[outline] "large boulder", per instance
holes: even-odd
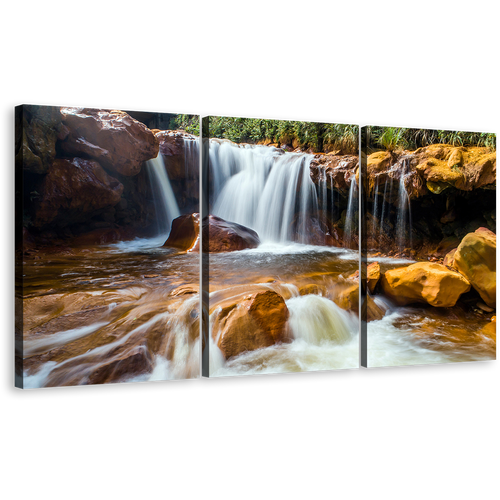
[[[56,159],[44,178],[40,187],[40,197],[35,207],[35,225],[41,227],[54,221],[64,226],[85,220],[89,214],[100,209],[116,205],[120,201],[123,190],[123,186],[119,181],[108,175],[102,167],[96,161],[74,158],[70,160],[62,159]]]
[[[260,240],[256,232],[251,229],[239,224],[233,222],[229,222],[213,215],[209,215],[203,219],[202,223],[203,239],[203,251],[213,253],[233,251],[259,247]]]
[[[143,124],[124,112],[82,108],[61,108],[63,122],[68,130],[68,134],[61,147],[66,154],[89,157],[98,160],[102,167],[125,176],[132,176],[139,173],[144,162],[157,156],[159,151],[158,138]]]
[[[376,286],[380,278],[381,274],[380,266],[378,262],[373,262],[367,266],[367,282],[368,290],[373,294]]]
[[[470,290],[470,284],[461,274],[452,271],[442,265],[424,262],[420,262],[409,266],[393,269],[385,272],[381,279],[381,285],[384,293],[399,305],[405,305],[413,303],[427,303],[436,307],[451,307],[455,305],[460,295]]]
[[[496,307],[496,235],[492,232],[485,228],[480,228],[473,233],[470,233],[465,236],[454,254],[454,265],[467,279],[477,291],[486,304],[491,307]]]
[[[168,238],[164,245],[166,247],[170,247],[177,248],[184,251],[199,251],[199,241],[200,221],[198,212],[191,214],[185,214],[173,220],[171,230]]]
[[[244,352],[271,346],[287,339],[286,328],[289,312],[284,300],[280,295],[273,291],[269,290],[250,294],[243,298],[240,302],[228,305],[219,312],[212,328],[212,335],[226,359],[240,354]]]

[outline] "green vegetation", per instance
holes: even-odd
[[[390,151],[399,150],[413,150],[433,144],[448,144],[454,146],[473,146],[488,147],[496,151],[496,135],[492,133],[467,132],[424,129],[403,128],[387,127],[369,127],[367,135],[368,147],[371,150],[383,148]]]
[[[286,145],[316,152],[339,151],[343,154],[358,154],[358,125],[352,125],[295,121],[226,117],[210,117],[209,131],[210,137],[229,139],[234,142],[240,143],[244,142],[251,143],[266,142],[275,143],[281,146]],[[391,151],[400,150],[413,150],[433,144],[449,144],[455,146],[473,146],[488,147],[496,151],[496,136],[492,133],[465,132],[440,130],[388,127],[375,127],[368,127],[367,139],[369,150],[384,149]],[[195,135],[200,133],[198,116],[180,114],[171,119],[170,128],[184,130]]]
[[[345,154],[356,154],[358,150],[358,126],[295,121],[225,117],[210,117],[209,133],[211,137],[228,139],[234,142],[240,143],[245,142],[250,143],[265,142],[276,143],[281,146],[286,145],[303,149],[311,149],[315,152],[338,150]]]

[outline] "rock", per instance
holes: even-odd
[[[446,254],[443,260],[443,265],[449,268],[452,268],[456,270],[455,266],[454,265],[454,256],[457,249],[455,248]]]
[[[151,372],[153,369],[153,362],[151,356],[145,346],[141,345],[132,348],[132,349],[112,359],[99,365],[89,374],[88,381],[89,384],[99,384],[119,382],[125,378],[129,379],[135,376]]]
[[[435,194],[439,194],[448,187],[452,186],[460,190],[469,191],[495,183],[496,179],[496,152],[491,152],[488,148],[472,147],[455,147],[447,145],[435,144],[418,150],[413,153],[417,172],[426,180],[428,189]]]
[[[465,236],[454,254],[454,265],[458,270],[462,274],[467,278],[486,304],[491,307],[496,308],[496,234],[485,228],[479,228],[474,233],[470,233]]]
[[[493,308],[489,307],[485,304],[479,301],[479,302],[476,303],[476,306],[483,311],[489,313],[493,312],[494,310]]]
[[[103,168],[96,161],[73,158],[72,160],[56,159],[49,170],[40,187],[40,199],[35,205],[35,225],[39,227],[55,222],[63,226],[82,221],[88,218],[89,214],[100,209],[116,205],[120,200],[123,190],[123,185],[105,172]]]
[[[498,330],[496,323],[490,322],[483,326],[479,332],[480,333],[486,337],[487,337],[496,343],[497,342]]]
[[[56,142],[62,126],[61,119],[61,114],[58,107],[25,105],[23,107],[22,131],[21,140],[19,151],[16,150],[16,162],[21,160],[23,169],[38,174],[43,174],[47,172],[53,161],[56,155]]]
[[[355,283],[345,289],[335,297],[334,302],[343,309],[353,312],[359,316],[359,283]],[[367,295],[366,298],[366,318],[367,322],[378,320],[384,317],[385,313],[375,302],[371,296]]]
[[[326,181],[326,186],[329,191],[332,187],[347,196],[349,191],[351,179],[354,176],[359,165],[359,159],[357,155],[344,155],[316,154],[310,164],[310,172],[312,181],[318,185]]]
[[[224,307],[217,317],[212,329],[212,334],[218,346],[227,359],[245,352],[274,345],[287,339],[286,328],[289,312],[284,300],[280,295],[273,291],[263,291],[246,296],[241,302]]]
[[[256,232],[242,225],[233,222],[229,222],[213,215],[209,215],[203,219],[202,223],[203,239],[203,252],[209,252],[213,253],[226,252],[258,247],[260,240]]]
[[[318,295],[325,296],[327,292],[327,288],[323,285],[313,284],[309,284],[307,285],[301,286],[299,289],[299,293],[301,296],[313,294],[314,295]]]
[[[182,215],[172,221],[172,227],[168,238],[163,247],[173,247],[185,251],[190,251],[199,252],[199,230],[200,222],[198,213]]]
[[[367,285],[370,293],[374,293],[375,288],[380,278],[381,274],[380,270],[380,266],[378,262],[373,262],[367,266]]]
[[[405,305],[415,303],[427,303],[435,307],[454,307],[460,295],[470,290],[470,284],[461,274],[451,271],[443,265],[424,262],[420,262],[409,266],[390,270],[385,272],[381,279],[383,292],[399,305]]]
[[[145,161],[156,157],[159,151],[158,138],[143,124],[122,111],[113,111],[84,108],[61,108],[62,119],[69,132],[65,141],[61,143],[62,150],[67,154],[79,156],[83,155],[97,160],[104,168],[125,176],[133,176],[139,173],[142,165]]]
[[[199,170],[197,162],[186,162],[186,144],[192,144],[193,146],[198,143],[198,137],[181,131],[163,130],[165,131],[155,131],[155,135],[159,143],[159,150],[163,157],[170,181],[174,181],[179,180],[185,182],[186,174],[192,176],[199,176]]]

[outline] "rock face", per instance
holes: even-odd
[[[173,247],[181,250],[199,252],[199,240],[200,222],[198,213],[194,213],[183,215],[173,220],[171,230],[168,238],[164,245],[166,247]]]
[[[64,126],[68,129],[68,135],[61,145],[62,150],[69,155],[89,157],[97,160],[102,166],[111,171],[126,176],[133,176],[139,173],[142,165],[145,161],[156,157],[159,151],[158,139],[145,125],[139,122],[123,111],[111,111],[83,108],[62,108],[61,113]]]
[[[57,219],[58,224],[65,225],[73,223],[93,212],[106,207],[114,206],[120,201],[123,190],[123,186],[119,181],[108,175],[96,161],[73,158],[72,160],[56,159],[42,182],[40,189],[40,199],[37,204],[35,225],[41,227]]]
[[[226,221],[213,215],[210,215],[202,220],[203,242],[203,251],[213,253],[226,252],[251,248],[255,248],[260,244],[260,240],[256,232],[242,225],[235,223]]]
[[[326,185],[328,189],[334,188],[344,195],[348,194],[352,178],[355,176],[359,165],[359,159],[357,155],[345,155],[317,154],[311,162],[310,167],[311,177],[312,181],[316,184],[326,181]]]
[[[470,233],[465,236],[454,254],[454,265],[458,270],[462,274],[467,278],[480,295],[486,304],[491,307],[496,307],[496,235],[492,232],[485,228],[480,228],[473,233]]]
[[[16,130],[16,164],[22,165],[22,168],[27,171],[38,174],[43,174],[47,172],[53,161],[56,155],[56,142],[59,137],[62,126],[61,115],[58,107],[34,106],[23,106],[23,116],[19,118],[18,126],[22,125],[22,129]]]
[[[269,290],[248,295],[239,303],[230,305],[222,309],[216,320],[212,330],[214,338],[226,359],[248,351],[270,346],[286,340],[286,323],[289,316],[289,312],[284,300],[278,293]]]
[[[418,162],[415,170],[427,181],[427,188],[433,193],[449,186],[453,186],[458,189],[468,191],[494,183],[496,179],[496,153],[490,152],[487,148],[471,147],[467,148],[436,144],[419,149],[413,152]]]
[[[399,305],[405,305],[413,303],[427,303],[436,307],[451,307],[455,305],[461,294],[470,290],[470,284],[461,274],[451,271],[443,265],[424,262],[386,271],[381,279],[381,283],[384,293]]]

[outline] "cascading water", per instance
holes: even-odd
[[[411,235],[412,231],[411,206],[409,195],[406,188],[405,181],[409,171],[409,159],[402,159],[398,192],[397,213],[397,243],[399,252],[404,252],[407,242],[405,236],[407,230],[409,235],[409,240],[408,242],[411,250],[412,244],[412,239]]]
[[[226,220],[239,223],[256,230],[262,241],[281,242],[294,240],[302,243],[306,242],[305,228],[308,214],[318,215],[318,198],[315,186],[310,177],[310,165],[313,155],[298,153],[285,153],[275,148],[262,146],[238,145],[225,141],[210,141],[210,170],[212,182],[212,213]]]
[[[162,155],[158,153],[157,157],[147,161],[147,167],[150,178],[155,203],[157,224],[159,233],[163,235],[168,235],[170,231],[172,220],[180,216],[180,212],[177,201],[170,182]]]
[[[354,174],[350,179],[350,187],[345,221],[344,232],[344,244],[347,248],[351,248],[353,244],[354,240],[355,224],[355,215],[358,209],[358,194],[357,184]]]

